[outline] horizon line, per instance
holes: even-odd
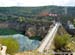
[[[75,7],[75,6],[72,6],[68,5],[70,6],[60,5],[46,5],[34,6],[19,6],[15,5],[17,6],[0,6],[1,7],[41,7],[50,6],[54,6],[65,7]]]

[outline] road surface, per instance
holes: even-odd
[[[44,50],[48,50],[55,36],[55,34],[56,34],[58,29],[60,25],[60,23],[56,23],[53,28],[50,28],[47,35],[46,36],[37,50],[37,51],[42,52],[44,52]]]

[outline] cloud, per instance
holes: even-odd
[[[75,0],[0,0],[0,6],[41,6],[48,5],[52,5],[65,6],[75,6]]]

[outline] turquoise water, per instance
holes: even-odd
[[[33,50],[39,47],[40,43],[40,41],[36,40],[32,40],[28,38],[28,37],[21,34],[16,34],[11,36],[13,37],[13,38],[17,40],[20,46],[19,51],[32,50]],[[6,38],[10,36],[9,35],[5,35],[4,37]],[[3,37],[3,36],[2,36],[2,37]]]

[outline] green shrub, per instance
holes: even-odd
[[[0,38],[0,44],[3,44],[1,45],[7,46],[7,53],[11,54],[11,55],[16,52],[18,52],[19,48],[18,42],[14,39],[9,37],[7,38]]]
[[[59,35],[55,37],[54,42],[55,48],[58,49],[64,48],[66,44],[67,45],[70,41],[70,36],[65,34],[61,36],[59,36]]]

